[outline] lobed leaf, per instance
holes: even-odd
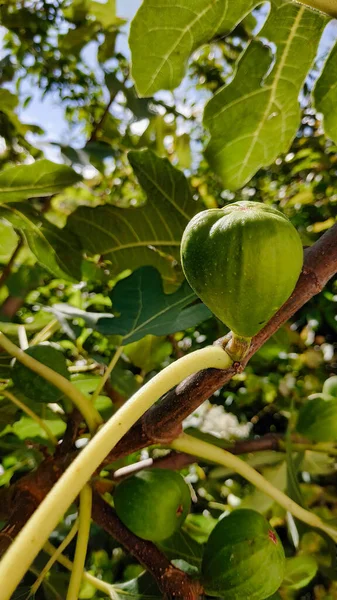
[[[157,268],[167,280],[174,279],[172,268],[172,259],[179,260],[179,251],[182,234],[191,217],[199,210],[198,204],[194,201],[184,174],[172,166],[168,160],[160,158],[149,150],[129,152],[129,160],[140,183],[147,195],[147,202],[143,207],[122,209],[108,204],[94,208],[80,207],[68,219],[67,230],[76,233],[89,254],[99,254],[111,262],[110,269],[111,275],[115,275],[124,270],[149,265]]]
[[[316,84],[314,91],[314,96],[316,109],[323,114],[324,120],[324,128],[326,135],[336,142],[337,142],[337,116],[336,112],[337,94],[337,42],[332,49],[328,57],[321,75]]]
[[[227,35],[260,1],[254,0],[185,0],[166,0],[160,4],[155,0],[144,0],[131,25],[129,42],[132,54],[132,74],[139,96],[149,96],[161,89],[173,89],[178,86],[184,75],[187,61],[192,52],[201,45],[209,41],[218,34]],[[160,18],[157,17],[160,9]]]
[[[64,229],[60,229],[45,219],[30,206],[23,203],[12,203],[8,205],[4,204],[0,205],[0,219],[3,219],[11,223],[15,229],[21,231],[24,235],[30,249],[34,254],[40,264],[56,277],[63,278],[69,280],[77,280],[81,278],[81,269],[82,255],[80,243],[75,234]]]
[[[296,133],[300,120],[300,111],[298,97],[305,79],[314,59],[323,29],[327,21],[326,17],[309,9],[277,0],[271,0],[271,9],[270,14],[259,36],[261,41],[255,40],[250,43],[239,61],[236,73],[231,83],[223,87],[209,102],[205,109],[204,122],[211,134],[211,140],[205,153],[211,165],[221,178],[227,189],[235,190],[247,183],[260,167],[267,166],[276,159],[279,154],[287,151]]]

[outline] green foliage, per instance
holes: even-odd
[[[145,0],[135,17],[132,23],[130,38],[130,44],[132,52],[132,75],[136,83],[139,96],[148,96],[161,89],[173,89],[178,86],[185,72],[187,60],[194,50],[206,42],[212,40],[215,36],[228,34],[258,3],[256,0],[238,1],[234,4],[227,0],[223,1],[199,0],[178,2],[174,0],[170,0],[161,7],[161,17],[158,23],[158,4],[152,0]],[[156,53],[146,56],[143,49],[156,47]]]
[[[90,401],[119,344],[123,344],[122,354],[94,404],[105,421],[147,381],[179,357],[210,344],[228,331],[199,300],[183,278],[179,250],[182,234],[192,217],[204,209],[223,209],[238,201],[258,201],[262,207],[277,209],[295,225],[304,246],[311,246],[337,220],[336,169],[336,36],[332,23],[325,32],[326,16],[291,1],[272,0],[263,5],[255,0],[180,0],[128,2],[76,0],[10,0],[0,5],[2,30],[0,74],[0,329],[16,343],[35,351],[53,349],[52,368],[59,368]],[[247,463],[304,508],[332,523],[337,519],[335,404],[337,279],[333,279],[254,354],[243,373],[237,374],[183,423],[194,435],[226,449],[241,441],[258,447],[278,443],[278,450],[254,451],[242,456]],[[155,544],[175,566],[200,579],[203,552],[213,552],[212,533],[246,507],[258,510],[265,526],[275,526],[286,551],[286,571],[279,590],[268,599],[333,598],[337,596],[335,543],[328,537],[292,518],[269,497],[230,470],[200,460],[182,470],[192,493],[191,511],[179,530]],[[49,482],[47,468],[61,449],[71,409],[59,392],[0,352],[0,382],[40,419],[60,442],[56,451],[37,421],[0,394],[0,517],[5,522],[3,495],[25,475],[34,477],[34,490],[38,493],[39,473]],[[85,568],[101,580],[110,583],[120,598],[160,600],[164,593],[124,547],[93,522]],[[113,472],[147,457],[154,461],[170,451],[156,445],[120,458],[93,477],[113,504]],[[36,594],[36,600],[58,600],[66,597],[70,574],[57,562]],[[206,271],[212,288],[221,279],[221,292],[239,284],[239,278],[223,267],[236,248],[221,248]],[[248,321],[263,304],[260,295],[252,301],[251,280],[245,273],[246,294],[232,304],[240,316],[247,307]],[[41,554],[14,597],[28,596],[30,586],[44,566],[45,556]],[[279,281],[269,246],[264,281],[270,299]],[[56,545],[62,542],[78,513],[74,504],[53,534]],[[257,594],[264,590],[272,551],[265,560],[256,557],[256,578],[262,578]],[[105,595],[84,581],[79,597],[97,600]],[[258,271],[257,247],[254,242],[249,273],[255,282]],[[88,434],[81,426],[76,436],[76,453],[86,443]],[[287,273],[294,267],[293,255],[283,239],[283,254],[288,256]],[[157,502],[147,522],[153,537]],[[216,575],[223,581],[230,563],[225,561]],[[63,553],[73,561],[74,542]],[[130,20],[129,53],[125,23]],[[165,486],[159,500],[170,499]],[[143,513],[137,509],[137,522],[143,524]],[[239,585],[248,580],[246,566]],[[189,395],[195,404],[198,386]],[[181,403],[180,387],[176,399],[177,410]],[[156,494],[149,490],[150,506]],[[254,559],[249,546],[248,565]],[[161,519],[157,530],[169,523]],[[39,345],[48,339],[53,346]],[[62,469],[69,458],[62,456]]]
[[[336,114],[334,109],[336,101],[336,86],[334,82],[331,86],[331,81],[335,82],[337,73],[336,68],[337,46],[336,44],[332,49],[328,57],[321,75],[316,84],[314,92],[315,104],[317,110],[323,114],[324,120],[324,128],[327,135],[336,142],[337,138],[337,123]]]
[[[324,442],[335,441],[337,434],[337,399],[326,396],[318,398],[314,398],[310,400],[302,406],[299,412],[297,426],[297,431],[309,439],[316,442]]]
[[[164,294],[163,285],[158,271],[152,267],[143,267],[118,283],[111,293],[111,300],[114,313],[119,314],[119,318],[113,314],[90,313],[62,305],[56,308],[66,315],[72,317],[82,317],[88,325],[105,335],[121,335],[123,345],[131,343],[141,339],[150,334],[160,336],[174,333],[197,325],[211,316],[209,310],[202,304],[189,305],[196,300],[196,296],[189,286],[185,281],[177,291],[172,294]],[[126,303],[126,298],[130,300]]]
[[[311,555],[301,555],[286,560],[284,584],[285,583],[289,589],[300,589],[307,586],[317,573],[317,562]]]
[[[11,377],[15,386],[26,396],[38,402],[46,403],[54,402],[58,402],[63,394],[53,385],[48,382],[43,378],[35,373],[18,361],[16,361],[12,370]],[[25,352],[36,360],[52,369],[69,380],[69,374],[64,355],[57,349],[51,345],[41,344],[29,348]]]
[[[134,533],[144,539],[158,542],[167,539],[178,529],[182,526],[190,509],[190,492],[188,487],[181,476],[173,471],[162,469],[142,470],[139,474],[130,477],[118,485],[114,494],[114,502],[117,514],[126,526]]]
[[[268,39],[268,46],[259,41],[252,42],[240,59],[234,79],[211,99],[205,110],[205,123],[211,134],[211,140],[206,152],[211,165],[220,175],[224,185],[230,189],[237,189],[242,187],[258,169],[271,163],[280,154],[287,151],[291,142],[295,135],[300,121],[300,109],[296,102],[307,73],[313,62],[326,19],[303,7],[298,7],[291,3],[285,3],[279,0],[272,0],[270,15],[259,35],[261,40]],[[271,52],[274,44],[278,49],[276,55]]]
[[[49,196],[56,193],[73,184],[81,180],[81,177],[69,167],[65,165],[55,164],[47,160],[41,160],[29,165],[24,165],[7,169],[0,175],[0,203],[15,202],[31,198]]]
[[[151,265],[159,269],[166,279],[175,279],[172,269],[172,260],[178,258],[181,235],[190,218],[194,215],[198,208],[197,203],[193,201],[189,187],[184,175],[172,166],[167,159],[161,159],[147,149],[141,152],[133,152],[127,156],[138,178],[148,197],[146,204],[142,207],[123,209],[107,205],[96,208],[79,208],[69,217],[67,229],[76,234],[80,239],[85,250],[92,254],[101,254],[109,263],[110,272],[112,276],[128,268],[132,262],[133,268],[145,265]],[[153,214],[156,214],[156,227],[153,226]]]
[[[322,391],[323,395],[337,397],[337,376],[333,376],[329,378],[324,382],[324,383]]]

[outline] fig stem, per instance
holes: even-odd
[[[29,598],[34,597],[43,580],[54,564],[59,558],[64,549],[68,546],[73,539],[77,533],[78,529],[78,520],[76,520],[70,531],[61,543],[58,548],[53,548],[52,553],[48,547],[48,549],[44,547],[44,550],[52,556],[47,562],[34,583],[31,588]]]
[[[234,363],[221,346],[209,346],[191,353],[172,363],[148,382],[103,425],[94,437],[74,460],[41,503],[10,546],[0,562],[1,600],[9,600],[31,564],[66,511],[104,459],[136,421],[166,392],[189,376],[197,372],[208,368],[227,369]],[[6,349],[13,347],[6,342]],[[4,341],[0,336],[0,346]]]
[[[1,388],[0,395],[4,396],[19,408],[41,427],[41,428],[46,434],[49,439],[54,446],[57,446],[58,440],[54,435],[46,423],[36,413],[17,398],[14,394],[7,390]]]
[[[230,356],[234,362],[241,362],[247,354],[249,350],[251,343],[252,338],[248,337],[240,336],[232,332],[231,336],[229,340],[225,346],[225,350]]]
[[[274,486],[252,467],[238,457],[225,450],[186,434],[183,434],[171,443],[170,447],[174,449],[230,468],[251,483],[257,488],[272,498],[287,511],[300,520],[312,527],[320,529],[324,531],[337,543],[337,529],[327,524],[319,517],[313,513],[303,508],[296,503],[285,494]]]
[[[79,513],[79,523],[76,547],[72,571],[69,585],[66,600],[77,600],[78,598],[82,581],[88,545],[90,532],[92,504],[92,489],[87,483],[80,492]]]
[[[61,550],[62,543],[57,549],[49,542],[47,542],[44,547],[43,550],[54,558],[64,567],[71,572],[73,568],[73,562],[61,553],[64,549],[64,545]],[[83,579],[89,583],[98,590],[99,590],[107,594],[109,598],[118,598],[114,595],[114,590],[112,585],[105,582],[84,571],[83,574]]]
[[[315,9],[328,15],[332,17],[337,17],[337,9],[336,0],[295,0],[296,4],[300,4]]]
[[[0,331],[0,346],[24,365],[54,385],[66,395],[75,405],[81,413],[86,421],[91,432],[94,433],[99,425],[103,423],[100,415],[89,400],[69,381],[64,377],[45,365],[33,358],[23,351],[13,343]]]

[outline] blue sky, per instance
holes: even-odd
[[[45,133],[42,138],[47,141],[67,142],[67,136],[69,132],[69,126],[64,118],[64,112],[60,101],[57,94],[49,94],[43,99],[40,90],[30,89],[29,83],[27,86],[23,86],[24,94],[31,95],[33,99],[25,109],[20,109],[19,114],[21,120],[26,123],[33,123],[41,126]],[[117,0],[117,12],[118,16],[131,20],[139,7],[142,0]],[[118,49],[128,57],[129,51],[127,40],[128,30],[128,25],[123,28],[125,34],[118,36]],[[86,47],[84,56],[87,63],[91,66],[95,66],[96,45],[94,42]],[[49,158],[56,159],[59,152],[55,149],[43,145],[45,151]],[[5,30],[0,27],[0,58],[1,56],[1,38]],[[34,142],[41,140],[41,136],[34,136]]]
[[[69,126],[65,120],[63,114],[63,109],[57,94],[49,94],[43,100],[41,92],[38,89],[34,90],[29,89],[29,84],[27,83],[26,93],[34,98],[26,109],[21,109],[19,115],[22,121],[28,123],[34,123],[40,125],[45,131],[43,138],[46,142],[51,141],[66,143],[73,143],[74,140],[69,140]],[[131,20],[140,5],[142,0],[117,0],[117,12],[118,16]],[[320,56],[325,55],[337,38],[337,21],[333,21],[329,23],[321,42],[319,52]],[[89,66],[93,67],[97,64],[95,59],[96,53],[96,43],[87,44],[83,55]],[[128,24],[124,29],[123,35],[118,36],[118,49],[124,54],[128,56],[129,52],[127,40],[128,28]],[[55,147],[48,146],[43,144],[44,150],[49,158],[56,160],[59,154]],[[1,56],[1,27],[0,29],[0,58]],[[41,138],[35,136],[34,143],[38,142]]]

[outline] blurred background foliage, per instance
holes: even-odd
[[[150,98],[138,99],[130,75],[129,56],[125,41],[128,22],[118,15],[114,0],[104,3],[86,0],[8,0],[0,5],[0,20],[3,34],[0,67],[0,160],[3,171],[19,164],[28,164],[45,156],[73,167],[83,178],[81,182],[52,196],[36,197],[30,203],[38,216],[61,228],[79,207],[143,207],[148,191],[140,186],[127,158],[128,151],[148,148],[185,173],[198,208],[215,208],[240,199],[251,199],[273,205],[289,217],[301,235],[305,247],[314,243],[337,219],[337,146],[324,135],[321,120],[305,91],[311,89],[316,67],[308,78],[302,99],[302,122],[290,150],[267,169],[260,170],[244,188],[234,193],[224,189],[202,154],[209,137],[202,124],[202,113],[206,100],[231,78],[236,61],[265,14],[265,5],[255,11],[226,38],[216,38],[193,54],[184,83],[174,92],[159,93]],[[311,394],[320,393],[325,379],[337,373],[337,280],[332,280],[324,290],[310,301],[252,358],[245,372],[235,377],[188,419],[185,425],[197,435],[214,438],[221,443],[293,430],[297,412]],[[90,396],[121,338],[105,334],[88,324],[80,313],[70,318],[59,307],[64,303],[79,311],[110,313],[114,310],[111,290],[137,267],[130,257],[127,269],[112,269],[111,261],[100,250],[83,253],[80,281],[58,278],[42,264],[3,213],[0,223],[0,259],[2,274],[0,281],[0,328],[17,341],[23,326],[30,343],[51,342],[65,355],[72,380],[83,392]],[[200,463],[182,471],[192,488],[193,506],[179,539],[172,539],[164,550],[179,566],[200,565],[200,548],[220,515],[241,505],[263,512],[278,530],[289,558],[297,554],[304,558],[300,577],[290,564],[280,595],[285,599],[337,599],[337,570],[324,571],[331,559],[331,550],[317,533],[308,530],[299,541],[296,526],[288,523],[284,511],[238,476],[222,468]],[[106,419],[141,385],[175,358],[211,343],[227,331],[219,321],[209,315],[199,325],[158,337],[149,333],[127,346],[96,404]],[[267,451],[245,457],[281,490],[289,491],[289,460],[298,473],[299,489],[306,506],[326,519],[337,519],[336,466],[337,445],[331,444],[324,451],[311,448],[292,453],[285,441],[279,452]],[[5,487],[36,467],[51,448],[44,432],[5,397],[0,400],[0,484]],[[86,569],[110,583],[135,580],[125,586],[127,597],[150,598],[161,597],[146,576],[137,580],[143,569],[108,535],[93,524]],[[34,102],[37,88],[47,104],[50,98],[64,110],[63,140],[50,139],[39,123],[26,123],[19,115]],[[58,565],[36,594],[38,600],[64,599],[68,578],[67,571]],[[42,417],[58,438],[65,430],[65,416],[14,389],[18,397]],[[114,470],[143,458],[160,456],[163,451],[153,447],[114,463],[102,476],[109,481]],[[172,270],[164,291],[173,292],[181,285],[182,273],[175,257],[168,257]],[[74,522],[74,506],[53,536],[55,543],[62,541]],[[0,357],[0,381],[5,385],[11,376],[11,360],[2,353]],[[103,597],[89,583],[83,584],[80,599]],[[74,542],[67,548],[67,556],[73,558]],[[36,578],[32,573],[25,580],[28,587]],[[309,553],[315,564],[304,562]],[[118,40],[124,39],[124,54]],[[156,227],[156,213],[153,207],[153,223]]]

